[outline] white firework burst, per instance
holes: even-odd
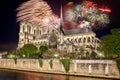
[[[25,2],[18,7],[17,10],[18,11],[17,16],[17,20],[18,22],[25,21],[29,22],[35,25],[42,26],[40,27],[46,26],[46,20],[44,19],[49,19],[49,17],[54,15],[52,12],[51,8],[50,7],[47,3],[48,2],[46,2],[42,0],[27,0],[29,1]]]

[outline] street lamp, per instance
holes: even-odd
[[[101,52],[100,55],[99,53],[100,59],[101,59],[103,55]]]
[[[53,56],[55,56],[53,57],[57,59],[59,56],[58,52],[57,54],[56,52]]]

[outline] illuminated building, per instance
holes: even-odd
[[[97,37],[96,39],[96,34],[90,29],[87,27],[82,28],[78,29],[65,30],[63,29],[63,25],[62,10],[61,12],[61,19],[58,21],[62,24],[52,27],[48,27],[48,29],[46,33],[44,33],[44,31],[40,26],[36,26],[28,22],[21,22],[20,25],[19,39],[18,48],[24,47],[22,46],[25,44],[33,44],[38,47],[43,46],[48,46],[50,50],[51,49],[55,49],[61,51],[65,51],[67,53],[72,53],[81,52],[79,51],[83,50],[84,56],[85,56],[94,52],[97,54],[98,54],[98,51],[96,50],[98,46],[99,39]]]

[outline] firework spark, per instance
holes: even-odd
[[[17,10],[18,11],[17,16],[17,21],[20,22],[18,21],[22,22],[20,21],[26,21],[38,26],[42,27],[46,27],[45,28],[49,26],[47,25],[51,22],[49,21],[52,21],[50,25],[54,27],[55,26],[59,23],[55,22],[59,20],[58,19],[53,13],[50,7],[47,3],[48,2],[46,2],[42,0],[30,0],[26,2],[25,2],[18,7]]]

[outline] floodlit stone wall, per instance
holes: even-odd
[[[116,62],[111,60],[72,60],[70,66],[70,70],[68,74],[67,72],[67,74],[74,75],[90,76],[99,77],[114,78],[120,78],[119,71],[116,65]],[[49,64],[50,60],[49,59],[43,60],[43,65],[41,68],[39,65],[38,59],[17,59],[17,63],[16,65],[14,59],[0,59],[0,68],[14,69],[19,70],[31,71],[38,72],[54,73],[61,74],[66,74],[66,72],[65,71],[63,66],[61,62],[58,60],[57,59],[53,60],[53,66],[51,70],[50,63]]]

